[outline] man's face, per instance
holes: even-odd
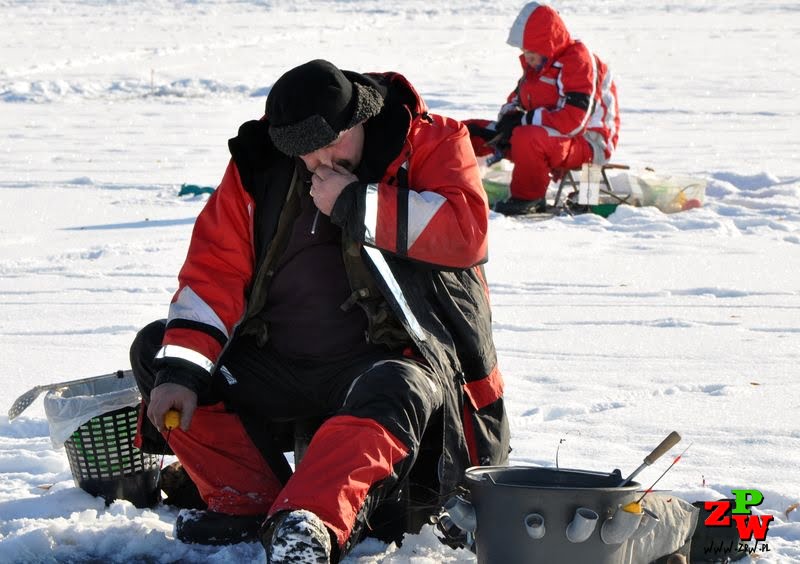
[[[321,164],[333,169],[333,164],[337,164],[352,172],[359,164],[363,155],[364,139],[364,125],[360,123],[355,126],[340,133],[337,139],[328,145],[317,150],[300,156],[309,171],[314,172]]]
[[[536,71],[540,71],[546,62],[546,58],[540,54],[532,51],[523,50],[523,56],[527,64]]]

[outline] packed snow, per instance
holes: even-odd
[[[491,215],[488,275],[493,298],[494,328],[512,428],[512,464],[561,467],[629,474],[672,429],[684,436],[679,446],[636,478],[646,486],[685,448],[690,448],[657,486],[689,501],[730,497],[732,488],[758,489],[766,498],[758,511],[775,516],[766,541],[770,550],[751,557],[758,563],[800,562],[800,510],[785,512],[800,499],[800,149],[796,52],[800,13],[795,3],[781,0],[650,2],[591,0],[555,2],[570,28],[611,66],[619,86],[622,120],[620,147],[613,161],[670,174],[697,176],[708,182],[704,207],[668,215],[652,207],[621,206],[607,219],[592,214],[538,221]],[[128,348],[137,329],[166,313],[194,220],[208,196],[177,196],[181,184],[217,185],[229,156],[226,143],[243,121],[260,117],[270,85],[286,69],[321,56],[348,70],[402,72],[436,111],[456,118],[493,117],[518,77],[517,52],[504,41],[523,0],[382,2],[378,0],[154,0],[0,1],[0,124],[0,171],[0,414],[31,387],[129,368]],[[138,509],[125,500],[108,506],[75,486],[63,448],[53,448],[41,397],[15,421],[0,415],[0,561],[7,562],[264,562],[263,549],[256,543],[219,548],[185,545],[173,539],[174,508]],[[348,563],[402,563],[475,562],[473,553],[444,547],[428,526],[398,547],[371,540],[359,545]]]

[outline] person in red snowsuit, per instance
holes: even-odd
[[[175,537],[185,542],[221,544],[259,539],[267,550],[267,562],[336,561],[358,540],[369,517],[417,471],[427,445],[435,446],[435,456],[421,482],[445,496],[460,484],[466,466],[506,463],[510,444],[503,400],[503,386],[492,339],[488,291],[482,266],[487,254],[488,207],[467,130],[459,121],[432,114],[407,80],[397,73],[363,74],[341,70],[327,61],[315,60],[288,71],[271,87],[264,118],[244,123],[229,144],[232,157],[221,183],[198,216],[167,319],[154,322],[140,331],[131,348],[131,362],[145,405],[136,442],[151,453],[172,449],[208,508],[179,514]],[[313,418],[324,420],[292,474],[278,439],[286,423]],[[164,416],[170,408],[181,412],[181,423],[164,445]]]
[[[616,86],[607,65],[582,42],[572,38],[557,10],[532,1],[524,6],[511,28],[507,43],[522,50],[520,57],[523,73],[515,89],[509,95],[496,120],[466,120],[476,154],[480,156],[495,154],[514,163],[510,187],[510,199],[495,204],[495,210],[506,215],[517,215],[542,211],[546,204],[545,197],[554,169],[575,169],[586,163],[607,164],[617,145],[620,123]]]

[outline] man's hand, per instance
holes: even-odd
[[[317,208],[324,214],[329,216],[338,197],[345,187],[359,179],[347,169],[335,163],[332,168],[325,165],[321,165],[316,168],[313,173],[310,194]]]
[[[197,394],[188,388],[176,383],[165,383],[157,386],[151,391],[150,400],[147,411],[147,417],[160,432],[165,432],[164,417],[168,410],[174,409],[181,413],[180,427],[184,431],[188,431],[193,414],[197,404]]]
[[[503,115],[497,122],[495,128],[499,137],[499,141],[503,143],[508,143],[512,135],[514,129],[522,123],[522,117],[526,114],[523,112],[518,110],[514,110]]]
[[[489,141],[494,138],[497,134],[496,130],[481,126],[475,123],[468,123],[466,126],[471,137],[477,137],[485,141]]]
[[[516,111],[524,111],[524,109],[515,102],[510,102],[505,104],[501,107],[499,111],[497,120],[499,121],[505,114]]]

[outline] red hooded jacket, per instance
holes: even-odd
[[[392,254],[445,268],[468,268],[486,260],[488,241],[487,204],[466,129],[458,121],[427,113],[425,103],[402,76],[388,73],[384,78],[406,94],[408,110],[415,116],[411,121],[405,145],[380,183],[366,186],[366,213],[348,226],[362,242]],[[210,371],[237,324],[243,320],[247,299],[263,250],[258,249],[254,235],[257,229],[254,197],[245,189],[236,163],[231,161],[219,187],[211,197],[195,223],[187,258],[179,275],[179,288],[172,300],[168,320],[184,320],[168,325],[161,356],[178,356]],[[398,188],[396,180],[400,167],[407,171],[409,189]]]
[[[448,404],[440,482],[443,491],[449,491],[462,479],[464,467],[477,464],[501,464],[507,459],[509,435],[503,400],[503,385],[492,338],[488,290],[482,267],[488,247],[488,206],[466,127],[457,121],[428,113],[423,101],[402,75],[390,73],[361,76],[385,92],[385,106],[406,115],[407,130],[403,146],[387,167],[380,182],[351,184],[341,193],[330,218],[348,238],[362,246],[360,256],[399,321],[420,352],[445,385]],[[163,363],[190,362],[212,372],[224,348],[259,317],[258,296],[269,290],[262,274],[269,273],[269,253],[286,210],[289,192],[294,189],[298,160],[279,153],[267,137],[268,118],[245,123],[229,144],[233,157],[219,186],[197,218],[185,262],[179,274],[179,287],[172,300],[163,345],[156,358]]]
[[[528,113],[523,123],[541,126],[570,137],[582,134],[594,149],[594,163],[607,163],[616,148],[620,122],[616,87],[609,68],[580,41],[572,38],[559,14],[551,7],[532,2],[525,6],[512,26],[507,43],[518,48],[534,52],[547,58],[541,69],[532,69],[520,55],[523,72],[515,90],[508,97],[509,104],[503,109],[520,108]]]

